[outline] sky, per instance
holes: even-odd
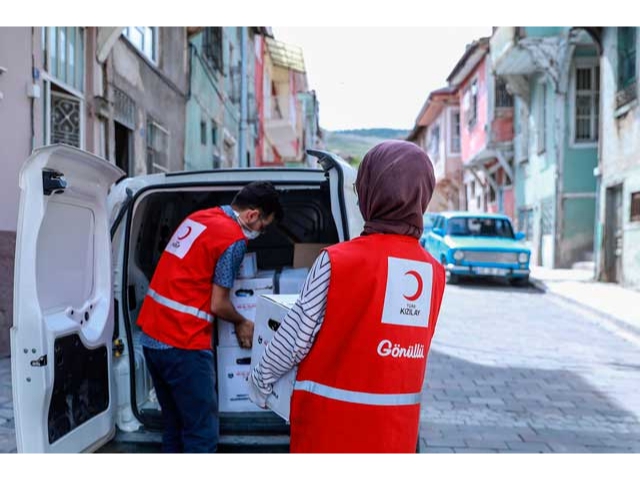
[[[278,40],[302,47],[306,66],[309,89],[315,89],[319,103],[320,126],[327,130],[366,128],[386,128],[411,129],[420,110],[429,93],[446,85],[446,79],[465,50],[465,46],[478,38],[491,35],[491,27],[316,27],[273,27],[274,36]]]

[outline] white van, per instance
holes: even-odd
[[[108,161],[72,147],[57,145],[35,150],[20,172],[21,194],[16,246],[14,301],[14,322],[11,332],[13,399],[18,452],[72,452],[95,451],[113,438],[123,441],[161,442],[161,416],[138,340],[137,316],[156,265],[173,230],[191,211],[230,203],[236,192],[250,181],[270,180],[280,192],[285,214],[283,223],[249,244],[249,251],[258,252],[258,268],[271,269],[291,265],[295,243],[333,244],[360,235],[363,225],[353,187],[357,172],[336,155],[322,151],[308,151],[318,159],[322,169],[243,169],[157,174],[130,178]],[[271,411],[257,412],[221,413],[221,445],[263,446],[288,444],[288,426]]]

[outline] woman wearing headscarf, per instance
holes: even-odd
[[[295,366],[299,364],[291,404],[291,453],[336,453],[415,452],[418,437],[421,393],[426,371],[427,356],[436,325],[445,285],[444,268],[420,246],[419,239],[423,229],[422,219],[432,195],[435,183],[433,167],[425,152],[415,145],[404,141],[386,141],[372,148],[365,156],[358,172],[356,183],[359,207],[365,221],[361,237],[326,248],[312,266],[298,301],[286,317],[250,376],[251,399],[263,408],[274,383]]]

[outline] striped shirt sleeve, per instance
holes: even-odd
[[[303,286],[299,297],[293,307],[285,317],[280,327],[267,347],[260,361],[251,373],[250,389],[252,390],[252,399],[257,398],[257,405],[265,406],[266,398],[271,392],[273,384],[286,373],[300,363],[307,355],[323,322],[325,316],[331,269],[329,256],[324,250],[314,263]]]

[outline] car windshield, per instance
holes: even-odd
[[[507,238],[514,239],[514,234],[510,223],[507,219],[495,218],[469,217],[461,217],[457,218],[451,218],[447,223],[447,234],[453,236],[475,236],[492,237]]]
[[[437,216],[433,214],[425,214],[423,217],[423,224],[424,230],[431,230],[437,218]]]

